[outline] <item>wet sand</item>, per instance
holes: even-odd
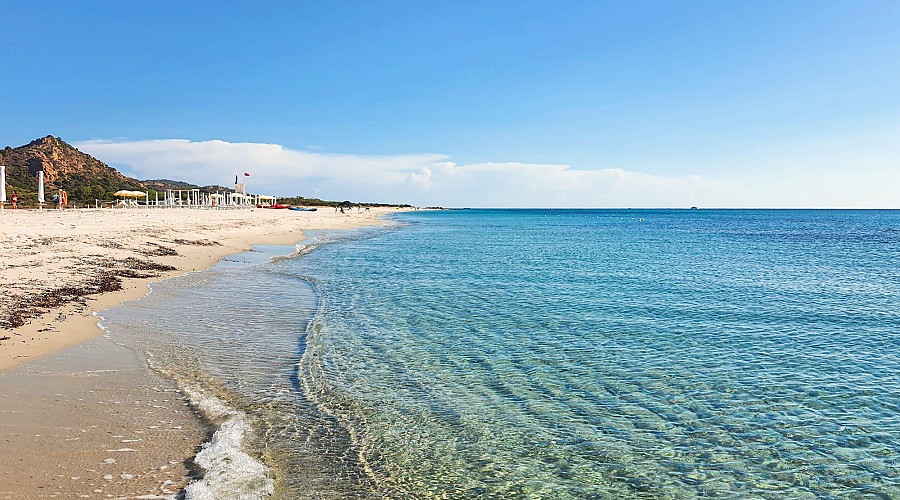
[[[187,483],[191,474],[189,459],[194,449],[206,438],[208,431],[172,382],[149,370],[142,356],[101,337],[0,373],[0,431],[4,452],[0,458],[0,498],[167,498],[176,495]]]
[[[255,209],[231,210],[148,209],[134,210],[6,211],[0,215],[0,270],[4,279],[0,299],[0,439],[4,452],[0,454],[0,498],[172,498],[189,482],[192,472],[190,460],[210,431],[172,382],[150,370],[142,356],[103,337],[93,313],[146,295],[148,282],[209,267],[224,256],[247,250],[254,244],[292,244],[302,239],[302,229],[340,229],[383,223],[378,217],[396,210],[384,209],[340,214],[326,208],[313,213]]]

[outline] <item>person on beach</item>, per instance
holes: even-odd
[[[13,190],[11,199],[12,203],[12,207],[13,209],[17,209],[18,197],[17,193],[14,191]]]
[[[59,209],[60,202],[60,198],[59,194],[54,194],[52,200],[54,204],[55,204],[57,209]]]

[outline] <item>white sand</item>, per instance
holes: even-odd
[[[93,296],[83,305],[77,303],[55,308],[36,318],[26,318],[27,323],[11,330],[1,328],[16,314],[40,295],[59,295],[58,291],[67,287],[84,287],[110,269],[124,269],[132,266],[121,261],[130,258],[173,266],[176,271],[162,273],[162,277],[208,267],[224,256],[249,249],[252,244],[292,244],[302,239],[302,229],[341,229],[383,223],[378,217],[395,209],[376,209],[339,214],[327,207],[314,212],[262,209],[218,210],[181,209],[92,209],[57,211],[7,210],[0,213],[0,274],[2,281],[0,300],[0,338],[11,337],[0,341],[0,370],[100,334],[90,313],[146,294],[146,279],[124,279],[122,291]],[[153,256],[171,250],[178,253],[173,256]]]
[[[0,378],[0,498],[84,498],[169,496],[187,485],[189,460],[209,432],[172,383],[149,370],[142,358],[104,339],[91,340],[103,335],[91,313],[146,294],[149,281],[209,267],[224,256],[249,249],[254,244],[292,244],[302,239],[302,229],[343,229],[384,222],[377,218],[395,209],[376,209],[340,214],[326,207],[314,212],[261,209],[223,210],[175,209],[121,209],[46,211],[5,210],[0,215],[0,326]],[[111,273],[146,273],[147,264],[165,264],[176,269],[141,278],[121,278],[122,289],[52,304],[52,299],[84,287]],[[10,329],[9,324],[25,322]]]

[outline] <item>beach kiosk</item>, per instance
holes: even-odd
[[[250,196],[240,193],[236,192],[234,193],[230,193],[230,197],[229,204],[236,206],[245,206],[249,205],[252,200]]]
[[[270,206],[276,204],[276,197],[272,196],[264,195],[257,195],[257,199],[255,205],[262,206]]]

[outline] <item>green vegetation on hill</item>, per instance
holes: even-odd
[[[88,154],[82,152],[58,138],[50,135],[15,148],[8,146],[0,151],[0,164],[6,165],[8,199],[15,190],[23,207],[37,206],[38,171],[44,170],[45,198],[48,203],[60,189],[67,190],[69,201],[81,205],[93,205],[95,200],[109,201],[114,199],[113,193],[120,190],[138,190],[148,192],[151,201],[168,189],[177,190],[199,189],[202,193],[217,193],[234,192],[232,188],[217,185],[199,186],[181,181],[167,179],[137,180],[124,175],[114,168]],[[325,200],[297,196],[278,199],[283,204],[314,206],[367,206],[371,207],[398,206],[393,204]],[[411,207],[406,203],[400,207]]]
[[[18,194],[20,202],[23,206],[33,206],[37,205],[38,179],[38,172],[44,170],[45,198],[49,201],[59,189],[67,190],[70,201],[82,204],[93,204],[95,199],[110,200],[114,192],[123,189],[143,191],[144,187],[138,180],[127,177],[108,165],[53,136],[46,136],[23,146],[13,148],[8,146],[0,152],[0,162],[7,167],[7,184],[8,198],[13,190]]]
[[[394,204],[376,203],[362,202],[340,201],[327,201],[316,198],[308,198],[299,196],[287,197],[278,198],[278,203],[289,205],[312,206],[327,206],[331,207],[344,206],[355,206],[360,205],[366,207],[392,207],[396,206],[403,207],[412,207],[408,204]]]
[[[199,186],[182,181],[166,179],[152,179],[150,180],[143,180],[142,183],[146,188],[162,192],[168,189],[179,190],[199,189]]]

